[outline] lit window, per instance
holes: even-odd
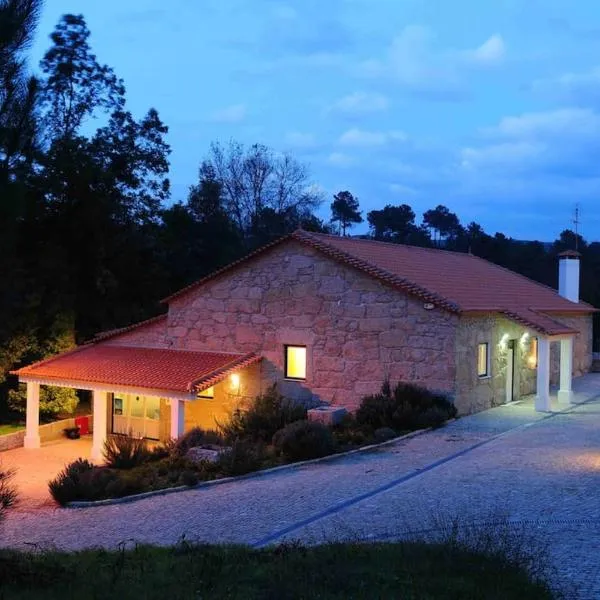
[[[214,386],[211,386],[199,392],[198,395],[199,398],[214,398]]]
[[[488,343],[480,343],[478,347],[477,372],[479,377],[487,377],[489,374],[489,347]]]
[[[306,380],[306,346],[285,346],[285,377],[289,379]]]

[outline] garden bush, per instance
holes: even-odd
[[[16,472],[14,469],[8,469],[4,470],[0,469],[0,523],[5,516],[7,510],[12,507],[16,503],[18,496],[17,491],[13,484],[13,480],[15,476]]]
[[[231,446],[222,452],[214,466],[218,471],[227,476],[234,476],[241,475],[258,470],[263,466],[263,461],[265,458],[265,453],[263,445],[246,439],[236,439],[231,444]]]
[[[97,478],[90,475],[97,469],[90,461],[80,458],[69,464],[57,475],[57,477],[49,482],[49,491],[57,503],[63,506],[70,501],[79,500],[95,499],[99,482]]]
[[[440,426],[447,420],[456,416],[456,408],[443,394],[439,394],[413,384],[398,383],[393,389],[387,380],[382,386],[381,391],[377,394],[363,398],[356,414],[357,423],[370,427],[374,430],[384,427],[388,427],[398,431],[407,431],[430,427]]]
[[[273,437],[273,444],[276,450],[288,460],[293,461],[305,460],[322,457],[333,453],[335,448],[335,441],[332,433],[329,428],[320,423],[303,420],[293,422],[275,433]]]
[[[173,453],[180,456],[185,456],[189,449],[202,446],[223,446],[223,437],[219,432],[211,430],[205,430],[199,427],[194,427],[174,442],[173,449]]]
[[[258,442],[270,443],[274,434],[287,425],[293,422],[306,419],[307,409],[282,396],[274,384],[266,393],[255,398],[247,409],[237,409],[233,414],[229,423],[219,426],[227,442],[237,439],[247,439]]]
[[[114,435],[106,439],[104,444],[103,453],[106,465],[116,469],[130,469],[141,465],[149,461],[151,457],[151,453],[148,447],[146,440],[132,437],[131,435]]]

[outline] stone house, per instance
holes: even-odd
[[[167,313],[137,324],[98,335],[94,340],[74,350],[15,371],[28,390],[26,447],[39,447],[39,385],[59,385],[94,391],[94,456],[99,456],[107,433],[128,433],[155,439],[175,438],[194,425],[210,428],[227,419],[233,410],[277,382],[283,394],[308,404],[328,403],[356,410],[362,396],[378,391],[384,380],[413,382],[448,394],[464,415],[535,393],[537,410],[550,410],[550,380],[560,382],[559,402],[570,402],[572,377],[589,371],[592,359],[592,306],[579,301],[579,255],[568,251],[559,258],[559,292],[470,254],[309,233],[299,230],[221,269],[165,299]]]

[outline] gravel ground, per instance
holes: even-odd
[[[544,415],[533,412],[532,400],[505,406],[454,421],[445,427],[377,450],[235,482],[117,505],[83,509],[60,509],[26,504],[11,514],[0,530],[0,545],[21,548],[35,546],[74,549],[100,546],[113,549],[122,542],[175,543],[182,538],[216,543],[237,542],[259,546],[290,539],[312,542],[337,539],[389,539],[408,536],[407,532],[437,529],[439,521],[459,516],[461,523],[478,522],[513,522],[546,548],[547,560],[558,583],[585,598],[600,598],[599,562],[600,552],[600,505],[598,491],[600,479],[600,400],[588,400],[600,395],[600,375],[590,375],[576,380],[577,401],[588,401],[567,412]]]

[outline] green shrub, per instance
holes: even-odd
[[[397,437],[397,433],[392,429],[388,427],[382,427],[374,430],[373,436],[375,443],[381,443]]]
[[[332,433],[329,428],[320,423],[304,420],[293,422],[275,433],[273,437],[273,444],[276,450],[284,456],[288,461],[296,461],[322,457],[333,453],[335,448],[335,441]]]
[[[117,469],[130,469],[141,465],[149,461],[151,456],[146,440],[132,437],[131,435],[114,435],[106,439],[104,444],[103,455],[107,466]]]
[[[262,467],[263,460],[265,456],[262,444],[243,439],[237,439],[232,442],[230,447],[221,453],[218,460],[215,464],[215,468],[224,475],[229,476],[234,476],[241,475],[258,470]]]
[[[88,499],[88,491],[86,478],[95,468],[91,462],[85,459],[80,458],[69,464],[57,475],[57,477],[49,482],[49,491],[56,502],[62,505],[74,500]]]
[[[229,423],[219,426],[227,442],[237,439],[248,439],[259,442],[269,443],[276,432],[292,422],[305,419],[307,413],[306,408],[283,397],[277,390],[274,384],[266,393],[255,398],[247,409],[237,409],[233,414]]]
[[[190,448],[204,446],[223,446],[223,437],[219,432],[211,430],[205,430],[199,427],[194,427],[174,442],[173,453],[180,456],[184,456]]]
[[[376,429],[386,427],[399,431],[413,430],[433,426],[438,426],[456,415],[456,407],[442,394],[435,393],[413,384],[399,383],[392,390],[390,383],[386,381],[382,386],[380,393],[363,398],[356,414],[357,423]]]
[[[59,415],[70,415],[74,414],[79,402],[79,399],[74,389],[51,386],[40,386],[40,415],[43,417],[55,417]],[[9,390],[8,395],[8,405],[10,409],[21,414],[25,414],[27,401],[26,398],[26,384],[20,384],[18,390]]]
[[[197,472],[191,470],[187,470],[182,472],[181,476],[181,480],[182,484],[191,487],[195,485],[199,482],[199,477]]]
[[[0,469],[0,522],[2,521],[8,509],[14,506],[18,498],[18,494],[13,482],[16,472],[14,469],[10,469],[4,470]]]

